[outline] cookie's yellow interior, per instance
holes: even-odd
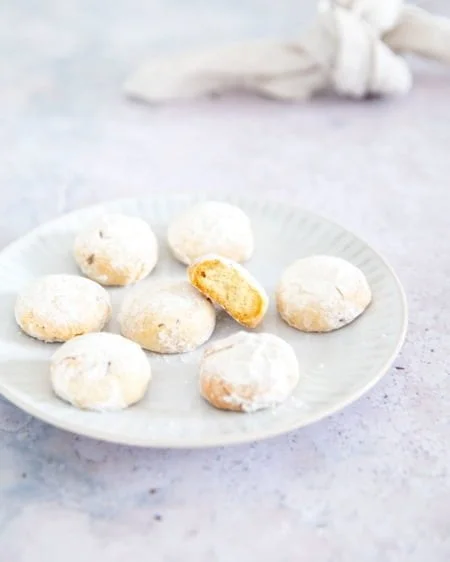
[[[191,283],[206,296],[223,308],[238,322],[249,327],[254,327],[259,322],[264,304],[261,296],[242,275],[239,271],[219,260],[212,259],[203,261],[190,267],[190,275]]]

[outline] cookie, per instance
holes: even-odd
[[[89,278],[107,286],[125,286],[145,278],[154,268],[158,259],[158,246],[156,238],[150,226],[141,218],[116,214],[109,214],[99,218],[79,233],[75,240],[74,247],[74,256],[77,264],[82,272]]]
[[[286,269],[282,275],[277,291],[277,308],[282,318],[291,326],[301,331],[310,332],[326,332],[338,329],[350,323],[363,313],[372,300],[371,290],[365,276],[362,271],[344,259],[330,256],[318,255],[297,260]]]
[[[50,371],[53,390],[58,397],[78,408],[101,411],[121,410],[139,401],[144,396],[151,378],[151,367],[146,355],[138,345],[119,335],[108,333],[93,333],[77,337],[62,345],[51,359]]]
[[[48,342],[62,342],[86,333],[100,331],[111,317],[111,304],[109,295],[100,285],[88,279],[74,275],[56,274],[38,278],[18,295],[15,307],[15,317],[18,324],[25,333],[34,338]]]
[[[207,255],[195,261],[188,269],[188,274],[191,284],[214,303],[218,305],[243,326],[254,328],[261,322],[268,308],[268,297],[264,289],[250,273],[241,265],[233,261],[217,255]]]
[[[181,262],[188,265],[198,258],[206,254],[213,253],[232,259],[240,263],[247,261],[252,255],[254,246],[253,235],[250,219],[241,209],[228,203],[209,201],[195,205],[173,220],[168,229],[168,243],[175,257]]]
[[[205,350],[201,359],[199,379],[201,395],[216,408],[227,410],[250,412],[274,406],[286,400],[298,383],[299,373],[297,358],[291,346],[279,337],[266,333],[249,333],[241,331],[208,346]]]
[[[209,339],[215,328],[216,318],[214,307],[185,280],[169,280],[152,281],[137,287],[126,296],[119,317],[122,334],[141,345],[145,349],[159,353],[171,354],[192,351],[204,343]]]

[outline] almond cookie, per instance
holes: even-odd
[[[371,291],[365,276],[360,269],[343,259],[335,257],[319,255],[297,260],[286,269],[282,275],[277,291],[277,308],[282,318],[291,326],[301,331],[310,332],[326,332],[338,329],[350,323],[363,313],[372,300]]]
[[[18,295],[15,307],[15,317],[18,324],[24,332],[33,337],[48,342],[62,342],[86,333],[101,331],[111,315],[111,305],[110,298],[106,290],[96,283],[88,279],[74,275],[56,274],[40,277]]]
[[[74,255],[77,265],[86,276],[105,286],[124,286],[138,281],[146,277],[156,265],[158,257],[158,247],[156,238],[150,226],[141,218],[116,214],[110,214],[102,217],[93,222],[89,227],[79,233],[75,240],[74,247]]]
[[[168,243],[175,257],[181,262],[188,265],[201,256],[211,253],[217,254],[234,260],[240,263],[248,260],[252,255],[254,246],[252,229],[250,220],[241,209],[228,203],[210,201],[195,205],[173,220],[168,229]]]
[[[186,281],[169,279],[148,282],[137,287],[126,296],[119,317],[122,334],[140,345],[144,348],[159,353],[181,353],[191,351],[203,344],[209,339],[215,328],[216,318],[214,307]]]
[[[52,357],[50,369],[52,386],[57,396],[78,408],[101,411],[111,411],[123,409],[140,400],[146,392],[151,376],[151,367],[146,355],[137,344],[117,334],[105,333],[92,333],[77,337],[64,344]]]
[[[239,332],[229,337],[213,343],[205,349],[200,365],[200,394],[214,406],[220,409],[251,412],[281,403],[289,396],[299,381],[299,370],[296,356],[291,346],[282,339],[272,334]]]
[[[257,281],[244,267],[233,261],[217,255],[209,255],[198,259],[188,268],[188,274],[191,284],[213,302],[222,308],[239,323],[247,327],[254,328],[261,322],[268,308],[268,298],[264,289]]]

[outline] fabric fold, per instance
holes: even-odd
[[[420,8],[404,5],[403,0],[322,0],[319,4],[319,12],[316,20],[307,32],[297,41],[251,41],[215,49],[153,59],[144,64],[127,79],[124,92],[129,96],[153,103],[225,93],[231,91],[246,91],[273,98],[285,100],[305,100],[326,89],[333,89],[337,94],[361,99],[369,95],[404,95],[412,86],[411,72],[401,54],[410,52],[446,63],[450,63],[450,19],[430,15]]]

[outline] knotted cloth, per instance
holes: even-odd
[[[215,94],[233,90],[249,91],[272,98],[288,100],[305,100],[319,92],[330,89],[341,95],[362,99],[369,95],[404,95],[410,90],[412,83],[411,72],[406,62],[400,55],[404,53],[412,53],[450,64],[450,19],[432,15],[417,7],[405,5],[403,0],[320,0],[317,19],[307,33],[298,41],[287,42],[265,41],[253,41],[212,50],[152,60],[142,66],[126,81],[125,88],[127,95],[150,102],[157,102]]]

